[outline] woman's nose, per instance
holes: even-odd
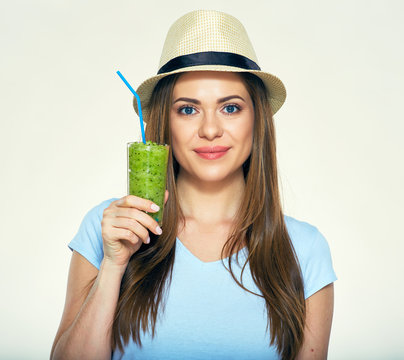
[[[207,140],[212,140],[217,137],[221,137],[223,134],[223,130],[221,122],[215,114],[214,112],[206,112],[201,120],[200,126],[198,132],[199,137],[209,139]]]

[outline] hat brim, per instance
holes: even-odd
[[[169,75],[174,74],[192,71],[207,71],[230,72],[246,72],[254,74],[263,81],[267,89],[272,113],[275,114],[281,107],[285,101],[286,97],[286,90],[284,85],[280,79],[273,75],[259,70],[249,70],[223,65],[202,65],[198,66],[195,66],[184,68],[154,76],[146,80],[138,87],[136,91],[140,98],[141,102],[144,121],[147,122],[148,116],[150,99],[154,88],[159,80]],[[138,110],[136,97],[133,97],[133,104],[134,108],[137,114]]]

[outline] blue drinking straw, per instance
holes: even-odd
[[[140,97],[139,96],[132,87],[127,81],[124,77],[120,72],[121,71],[117,71],[118,76],[119,76],[133,94],[136,98],[137,100],[138,112],[140,120],[140,124],[142,136],[143,143],[146,144],[145,134],[144,129],[142,112],[141,107]]]

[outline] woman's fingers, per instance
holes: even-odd
[[[116,218],[111,221],[111,225],[115,228],[114,231],[114,240],[127,240],[135,245],[140,238],[142,242],[147,243],[149,242],[149,234],[147,229],[133,219],[125,218]]]
[[[150,242],[149,231],[157,235],[161,235],[162,231],[157,222],[152,217],[144,212],[156,212],[159,210],[158,206],[151,201],[131,195],[129,195],[111,203],[109,207],[104,210],[102,224],[104,229],[103,234],[104,238],[113,242],[118,242],[121,240],[125,240],[129,242],[133,245],[137,245],[141,241],[147,244]]]
[[[146,199],[141,198],[133,195],[128,195],[115,202],[116,207],[129,207],[134,208],[145,211],[151,212],[155,212],[159,211],[159,207],[151,201]]]
[[[130,208],[116,207],[114,214],[113,220],[120,219],[128,219],[120,223],[126,225],[125,228],[132,229],[130,226],[134,223],[139,223],[152,232],[157,235],[161,235],[161,229],[158,224],[153,218],[142,211],[138,210],[134,208]],[[112,224],[119,227],[116,222]]]
[[[159,210],[158,206],[152,202],[132,195],[128,195],[116,201],[113,201],[104,211],[101,223],[103,242],[104,256],[119,264],[127,264],[131,256],[140,248],[142,243],[149,244],[150,240],[149,231],[157,235],[161,235],[162,231],[155,220],[144,212],[155,212]]]
[[[166,189],[165,194],[164,204],[166,204],[167,200],[168,200],[169,194],[168,189],[167,191]]]

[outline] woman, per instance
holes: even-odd
[[[163,51],[158,75],[147,80],[138,88],[147,122],[146,135],[149,140],[171,145],[163,230],[146,212],[158,211],[156,205],[147,200],[132,196],[105,201],[90,211],[84,219],[78,233],[69,245],[73,251],[64,312],[51,354],[52,359],[77,359],[131,358],[142,359],[326,359],[333,311],[333,284],[335,277],[327,242],[315,227],[283,215],[278,191],[275,137],[272,115],[283,104],[286,94],[281,80],[259,69],[254,52],[242,25],[229,15],[214,11],[196,11],[183,16],[170,28]]]

